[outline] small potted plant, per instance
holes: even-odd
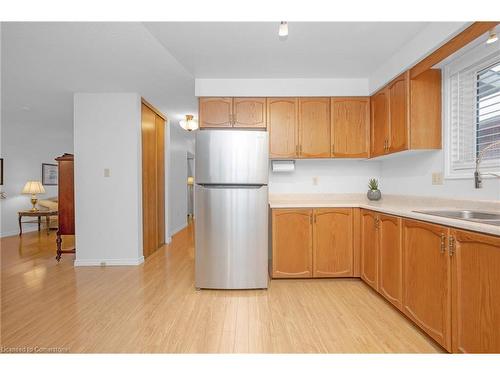
[[[368,185],[369,189],[367,193],[367,196],[369,200],[376,201],[381,199],[381,193],[379,189],[378,188],[378,180],[374,178],[371,178]]]

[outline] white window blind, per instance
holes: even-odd
[[[500,61],[477,73],[476,94],[476,123],[477,127],[476,134],[476,153],[478,153],[495,141],[500,140]],[[500,147],[486,151],[483,160],[489,160],[500,159]]]
[[[449,131],[450,137],[449,152],[450,170],[451,174],[466,174],[475,167],[476,154],[495,141],[500,140],[500,56],[497,55],[473,64],[449,74]],[[483,164],[485,168],[498,171],[500,167],[500,148],[494,148],[484,155]]]

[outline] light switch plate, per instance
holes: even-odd
[[[443,183],[443,176],[442,172],[433,172],[432,175],[432,184],[435,185],[442,185]]]
[[[318,185],[319,177],[313,177],[312,180],[313,185]]]
[[[110,170],[109,168],[105,168],[104,171],[104,177],[110,177]]]

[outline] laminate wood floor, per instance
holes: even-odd
[[[70,352],[101,352],[231,353],[235,352],[274,353],[370,353],[375,352],[424,353],[443,352],[436,344],[360,280],[354,279],[272,280],[268,291],[196,291],[194,287],[194,263],[193,228],[190,226],[174,237],[173,242],[151,255],[142,266],[112,267],[73,267],[74,255],[64,255],[59,265],[55,260],[55,235],[35,232],[1,239],[1,346],[8,348],[36,347],[41,348],[61,348]],[[65,246],[73,245],[66,240]]]

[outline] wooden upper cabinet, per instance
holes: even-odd
[[[453,303],[452,307],[453,325],[453,352],[474,353],[500,353],[500,237],[480,234],[458,230],[451,230],[451,236],[454,240],[454,252],[452,257],[453,267]]]
[[[378,214],[378,229],[379,257],[379,280],[378,284],[380,293],[390,302],[400,309],[402,308],[402,264],[401,225],[401,218],[382,214]]]
[[[390,122],[389,113],[389,94],[387,88],[384,88],[371,97],[371,152],[371,156],[379,156],[385,154],[387,151],[388,137],[390,133],[389,120]]]
[[[294,98],[267,98],[267,116],[269,137],[270,149],[269,153],[271,158],[294,158],[298,156],[298,121],[297,117],[298,111],[298,99]]]
[[[378,290],[378,246],[377,223],[378,221],[377,214],[371,211],[363,210],[361,212],[361,278],[369,285],[376,290]]]
[[[360,158],[369,156],[369,140],[370,118],[370,102],[368,97],[339,97],[337,98],[331,98],[331,151],[333,157],[342,158]]]
[[[448,228],[441,226],[418,221],[403,219],[403,257],[404,261],[403,274],[403,312],[449,352],[451,348],[451,290],[450,257],[447,250],[447,242]]]
[[[199,124],[200,128],[221,128],[232,127],[232,114],[233,98],[220,98],[204,97],[199,99]]]
[[[428,149],[440,149],[442,141],[441,111],[441,71],[437,69],[429,69],[410,79],[410,72],[408,71],[398,77],[378,92],[371,96],[371,157],[407,150]]]
[[[310,97],[312,98],[299,98],[299,150],[301,158],[328,158],[331,156],[330,147],[331,134],[330,119],[330,98]]]
[[[312,209],[272,209],[272,276],[275,278],[305,278],[312,277]]]
[[[410,80],[410,149],[441,149],[442,145],[442,125],[441,121],[442,117],[442,82],[440,69],[429,69]]]
[[[351,208],[344,208],[326,209],[313,209],[314,221],[313,231],[314,235],[313,256],[313,277],[346,277],[353,276],[353,213]]]
[[[389,99],[389,110],[390,118],[389,122],[390,130],[389,145],[388,143],[389,152],[396,152],[408,149],[409,127],[409,70],[393,81],[388,85]]]
[[[233,127],[256,128],[266,128],[266,98],[233,98]]]

